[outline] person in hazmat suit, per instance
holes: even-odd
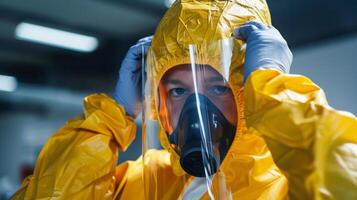
[[[285,40],[271,24],[269,11],[265,0],[182,0],[174,3],[161,20],[153,38],[144,38],[131,48],[121,66],[114,100],[105,94],[94,94],[84,99],[84,115],[70,121],[49,139],[39,155],[33,175],[27,178],[12,199],[357,199],[357,119],[351,114],[334,110],[329,106],[322,90],[309,79],[303,76],[288,74],[292,59],[292,55]],[[135,137],[136,129],[134,118],[142,111],[143,155],[135,161],[128,161],[117,166],[118,153],[126,150]]]

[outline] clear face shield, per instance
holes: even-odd
[[[145,191],[147,199],[160,199],[164,197],[177,198],[181,199],[188,195],[190,190],[200,188],[201,195],[207,195],[212,199],[221,199],[224,193],[224,199],[229,199],[231,189],[226,185],[224,172],[220,168],[227,155],[236,135],[238,116],[234,87],[234,81],[230,80],[232,72],[232,60],[239,60],[243,54],[238,48],[234,39],[230,38],[197,45],[193,44],[187,46],[175,57],[159,49],[148,54],[146,69],[146,81],[144,85],[143,135],[143,155]],[[219,189],[213,189],[213,185],[218,185]],[[221,178],[213,178],[217,175]]]

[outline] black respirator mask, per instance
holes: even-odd
[[[237,128],[228,121],[221,112],[208,98],[203,95],[197,94],[193,94],[187,98],[182,109],[176,129],[169,136],[169,140],[177,152],[180,156],[180,163],[182,168],[189,174],[196,177],[200,177],[211,176],[216,172],[227,153],[233,141]]]

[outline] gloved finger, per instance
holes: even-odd
[[[130,48],[125,58],[126,59],[137,60],[141,58],[143,53],[143,48],[144,50],[144,54],[146,54],[151,44],[151,40],[147,40],[147,41],[136,44]]]
[[[144,55],[146,55],[148,51],[149,47],[150,49],[151,43],[152,42],[145,44],[142,45],[142,50],[141,54]]]
[[[140,44],[135,45],[135,47],[133,47],[133,51],[130,52],[132,57],[133,58],[137,60],[142,58],[143,54],[145,56],[147,52],[151,45],[151,41],[150,43]]]
[[[248,40],[249,35],[254,31],[259,30],[255,25],[251,24],[245,24],[241,26],[242,27],[236,28],[233,32],[233,36],[238,39],[244,40],[244,41]]]
[[[248,21],[248,22],[241,26],[242,27],[236,28],[233,32],[233,36],[238,39],[247,40],[250,34],[254,31],[261,30],[266,30],[270,28],[266,25],[256,21]]]

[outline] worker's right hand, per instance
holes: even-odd
[[[146,55],[147,51],[151,44],[152,36],[150,36],[141,39],[133,46],[129,49],[124,59],[121,64],[119,72],[119,79],[118,79],[113,97],[117,102],[125,108],[127,114],[134,118],[141,112],[142,106],[142,84],[142,57]]]

